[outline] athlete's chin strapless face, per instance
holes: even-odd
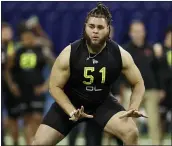
[[[108,37],[109,33],[109,26],[108,26],[105,18],[90,17],[87,22],[86,24],[85,31],[87,39],[89,39],[89,42],[90,40],[92,44],[97,45],[102,43],[105,42]]]

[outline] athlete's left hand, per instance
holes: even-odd
[[[132,110],[127,111],[122,115],[119,117],[121,119],[125,117],[132,117],[137,118],[141,117],[148,118],[147,116],[136,110],[132,109]]]
[[[39,85],[34,88],[34,91],[37,96],[38,96],[44,93],[48,90],[48,87],[47,86],[43,84],[44,85]]]

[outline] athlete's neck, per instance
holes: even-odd
[[[100,52],[105,48],[106,44],[106,41],[102,46],[98,47],[97,47],[92,48],[94,47],[87,44],[89,43],[86,43],[89,53],[96,54]]]

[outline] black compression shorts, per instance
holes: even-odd
[[[51,127],[58,131],[65,136],[71,131],[71,129],[81,122],[84,121],[93,120],[103,129],[112,116],[120,111],[124,111],[125,109],[119,104],[117,100],[112,97],[108,97],[104,102],[93,110],[92,111],[85,109],[86,113],[91,114],[93,114],[94,118],[92,119],[83,119],[76,122],[71,121],[69,120],[69,116],[65,113],[57,103],[53,103],[51,107],[48,112],[44,118],[42,123]],[[89,111],[91,112],[86,112]]]

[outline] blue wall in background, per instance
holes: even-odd
[[[2,2],[2,20],[6,21],[12,24],[13,28],[15,29],[21,20],[26,19],[32,15],[38,15],[41,24],[52,40],[54,44],[57,53],[67,45],[71,42],[77,39],[81,36],[85,17],[88,11],[96,6],[96,2],[60,2]],[[127,33],[129,24],[132,19],[141,19],[145,22],[147,30],[148,37],[147,38],[151,44],[158,41],[162,41],[165,28],[170,24],[172,24],[172,2],[104,2],[110,9],[112,13],[113,19],[113,25],[115,28],[115,40],[119,43],[125,43],[128,39]]]

